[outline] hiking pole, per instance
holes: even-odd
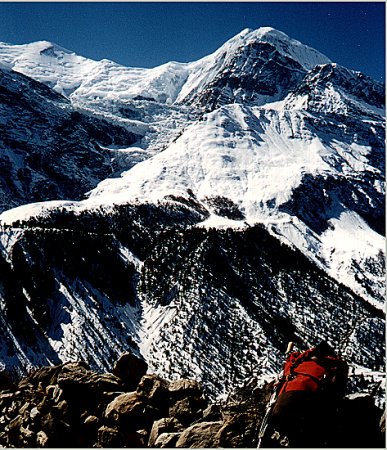
[[[273,408],[277,400],[278,394],[283,384],[284,379],[283,376],[283,371],[281,371],[276,382],[273,387],[273,391],[267,404],[265,414],[263,419],[260,425],[258,436],[258,441],[257,448],[261,448],[262,442],[267,430],[269,423],[269,419]],[[294,346],[294,342],[289,342],[285,354],[285,361],[291,352]]]

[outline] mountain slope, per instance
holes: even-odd
[[[212,396],[220,394],[256,370],[268,375],[278,370],[286,341],[295,340],[300,348],[315,344],[323,337],[336,346],[358,370],[379,369],[384,363],[384,211],[385,183],[384,86],[365,76],[330,62],[325,56],[272,28],[242,31],[212,54],[192,63],[169,63],[154,69],[126,68],[107,60],[94,62],[45,41],[21,46],[1,45],[0,120],[5,124],[2,147],[12,164],[3,165],[3,212],[0,216],[1,233],[0,318],[2,324],[1,365],[23,372],[27,367],[82,358],[98,369],[108,369],[110,360],[125,350],[144,356],[153,371],[170,378],[186,376],[201,379]],[[30,183],[13,186],[18,169],[32,172]],[[31,165],[30,156],[48,159],[44,168]],[[37,188],[40,178],[48,190]]]
[[[106,369],[113,359],[125,349],[143,354],[152,370],[172,378],[188,376],[202,380],[210,393],[219,395],[253,373],[269,374],[278,371],[282,350],[289,339],[301,346],[311,345],[323,338],[335,343],[352,364],[377,369],[383,364],[383,314],[319,269],[299,251],[282,244],[262,226],[236,230],[220,230],[191,227],[210,215],[193,203],[187,207],[171,199],[162,204],[114,207],[108,211],[87,209],[82,213],[64,212],[61,208],[43,216],[6,227],[2,233],[3,250],[2,273],[7,275],[1,291],[1,319],[9,325],[2,331],[3,365],[23,371],[24,367],[81,358],[95,368]]]
[[[122,156],[113,150],[103,149],[104,146],[114,145],[128,147],[139,139],[140,135],[102,117],[95,117],[73,108],[67,99],[44,85],[16,72],[0,69],[0,125],[1,129],[0,144],[1,149],[0,180],[0,211],[29,202],[56,199],[81,199],[88,190],[94,187],[100,181],[120,169],[122,164],[126,167],[130,166],[130,156],[122,162]]]
[[[308,254],[316,263],[343,282],[356,292],[383,308],[384,300],[384,273],[382,257],[383,249],[385,183],[384,178],[384,124],[379,107],[384,98],[381,87],[365,78],[362,86],[372,85],[375,94],[367,102],[342,83],[338,87],[323,77],[316,82],[317,88],[313,90],[313,84],[308,84],[310,90],[308,103],[304,103],[302,87],[288,95],[282,104],[268,104],[261,108],[234,104],[218,108],[187,128],[180,137],[163,152],[123,173],[120,178],[102,181],[92,192],[89,200],[91,204],[121,203],[128,200],[157,201],[171,194],[189,199],[191,191],[205,206],[218,197],[232,202],[239,211],[239,216],[249,223],[261,222],[273,224],[276,233],[284,236],[286,240]],[[359,239],[349,240],[345,249],[333,255],[336,239],[348,225],[362,231],[364,245],[359,249]],[[365,259],[380,269],[373,272],[372,279],[360,281],[356,266],[362,265]],[[341,96],[345,110],[336,102],[337,110],[332,112],[332,103],[321,98],[327,91]],[[360,121],[348,112],[354,103],[362,113]],[[291,109],[290,105],[295,103],[303,106]],[[335,72],[337,67],[328,67]]]

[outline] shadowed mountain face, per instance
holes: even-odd
[[[260,105],[266,103],[268,99],[274,101],[283,99],[291,89],[296,87],[303,78],[306,72],[298,62],[280,53],[273,44],[258,42],[253,42],[238,49],[224,70],[220,73],[200,92],[193,93],[184,101],[197,104],[208,110],[213,110],[222,105],[233,103],[255,104]]]
[[[227,392],[252,374],[270,375],[279,370],[287,341],[293,340],[301,349],[326,339],[360,370],[379,370],[384,363],[384,157],[384,87],[363,75],[331,63],[328,58],[271,28],[242,31],[212,55],[190,64],[170,63],[155,69],[129,69],[108,61],[93,62],[46,42],[15,46],[0,45],[0,208],[0,316],[1,326],[0,362],[3,368],[24,372],[32,367],[82,359],[94,369],[106,370],[120,353],[126,350],[146,360],[151,370],[167,378],[187,377],[200,379],[211,397]]]
[[[0,167],[0,207],[2,211],[14,206],[31,202],[59,199],[81,199],[88,190],[120,168],[112,159],[114,154],[100,147],[112,145],[128,146],[134,143],[138,136],[103,118],[92,117],[73,108],[69,100],[42,84],[18,73],[0,70],[0,127],[1,131],[0,144],[2,149]]]

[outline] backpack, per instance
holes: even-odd
[[[348,374],[348,365],[338,356],[325,355],[316,357],[315,347],[302,353],[298,352],[294,352],[290,354],[285,363],[283,372],[282,385],[279,391],[279,395],[285,392],[296,391],[321,392],[340,395],[344,393],[345,386]]]

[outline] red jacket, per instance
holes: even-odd
[[[315,353],[316,349],[313,348],[304,352],[294,352],[289,355],[284,366],[284,382],[278,394],[291,391],[306,391],[315,392],[324,390],[332,394],[343,395],[348,374],[348,366],[339,356],[321,356],[317,357]]]

